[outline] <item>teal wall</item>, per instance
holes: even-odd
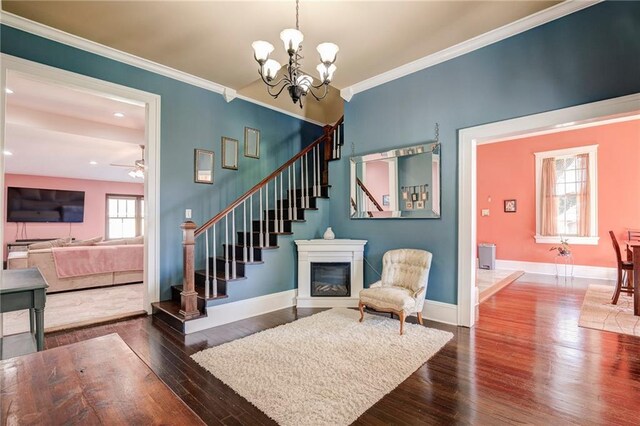
[[[160,244],[160,279],[162,299],[170,298],[170,286],[181,282],[182,271],[181,233],[179,226],[183,219],[185,207],[193,209],[193,220],[199,224],[211,217],[299,151],[301,146],[307,144],[323,133],[321,128],[281,113],[238,99],[226,103],[221,95],[203,89],[18,30],[3,25],[0,29],[0,49],[3,53],[66,70],[160,95],[161,103]],[[285,241],[283,250],[267,254],[269,264],[249,270],[249,280],[231,284],[230,297],[222,302],[229,302],[295,288],[292,243]],[[193,148],[201,148],[215,150],[215,185],[193,184]],[[239,171],[220,169],[220,142],[222,135],[240,140]],[[261,158],[257,160],[242,156],[244,126],[261,129]],[[316,235],[326,222],[327,208],[314,214],[310,226],[297,234],[296,238],[308,238]]]
[[[382,256],[387,250],[401,247],[426,249],[434,254],[427,295],[428,299],[455,304],[457,300],[457,233],[458,197],[457,134],[460,129],[640,92],[640,2],[605,2],[460,57],[355,95],[345,106],[345,152],[350,152],[353,142],[356,155],[420,143],[433,138],[434,123],[439,123],[442,148],[442,219],[369,221],[349,219],[349,180],[348,157],[330,165],[332,192],[330,223],[337,236],[368,239],[365,255],[370,263],[379,270]],[[367,267],[365,275],[365,286],[377,279],[377,274]]]

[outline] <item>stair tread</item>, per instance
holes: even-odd
[[[246,262],[237,258],[236,258],[235,262],[247,265],[251,265],[262,264],[265,262],[263,261],[256,261],[254,260],[253,262],[249,261],[246,261]],[[224,261],[226,260],[223,256],[216,256],[216,260],[217,259]],[[227,260],[231,261],[234,261],[230,258]],[[254,248],[256,248],[255,245]],[[214,257],[209,257],[212,258]]]
[[[180,301],[172,300],[168,300],[157,302],[153,302],[152,306],[160,310],[169,315],[175,319],[183,323],[186,321],[197,319],[206,316],[202,313],[197,317],[186,320],[179,314],[181,307]]]
[[[218,271],[218,276],[217,274],[215,279],[221,280],[228,281],[226,282],[235,281],[245,280],[248,278],[245,276],[236,276],[236,278],[232,278],[226,279],[224,276],[224,272],[222,271]],[[205,270],[199,270],[195,271],[195,274],[201,275],[205,275]],[[219,275],[221,273],[223,275]]]

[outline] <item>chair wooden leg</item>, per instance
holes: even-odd
[[[399,313],[400,325],[400,335],[403,335],[405,318],[405,314],[403,310],[402,312]]]
[[[622,282],[622,272],[621,268],[618,268],[617,282],[613,297],[611,303],[615,305],[617,304],[621,290]]]
[[[417,318],[420,325],[424,325],[423,323],[422,314],[423,313],[419,312],[417,314]]]
[[[365,305],[361,302],[359,302],[359,305],[358,305],[361,316],[359,322],[362,322],[364,318],[364,309]]]

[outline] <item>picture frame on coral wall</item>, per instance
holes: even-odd
[[[504,200],[504,212],[509,213],[513,213],[517,212],[517,201],[514,199],[507,199],[509,200]]]

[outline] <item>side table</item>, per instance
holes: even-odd
[[[556,271],[556,277],[559,277],[559,263],[560,267],[564,267],[564,275],[565,280],[568,276],[573,278],[573,272],[574,266],[572,254],[563,255],[557,254],[554,258],[555,265]],[[567,273],[570,267],[570,274]]]

